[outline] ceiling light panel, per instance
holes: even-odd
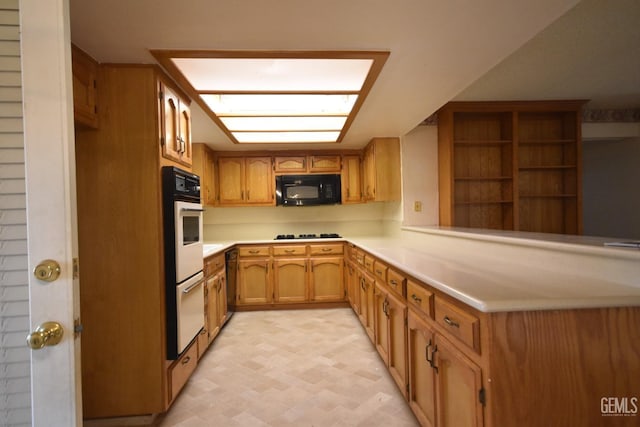
[[[259,130],[266,131],[296,131],[311,130],[318,131],[322,130],[339,131],[343,128],[347,116],[339,117],[332,116],[324,117],[316,117],[302,116],[300,117],[222,117],[220,118],[224,125],[231,131],[255,131]]]
[[[315,143],[328,142],[326,143],[336,142],[340,132],[337,131],[333,132],[232,132],[233,136],[237,139],[239,143]]]
[[[201,97],[206,104],[218,117],[227,116],[288,116],[311,115],[349,115],[357,99],[357,95],[327,94],[202,94]]]
[[[177,67],[188,79],[196,90],[221,92],[232,91],[339,91],[360,91],[373,63],[373,59],[323,59],[299,58],[295,59],[285,58],[174,58],[173,61]]]

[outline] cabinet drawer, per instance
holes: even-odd
[[[359,264],[364,266],[365,259],[365,255],[364,252],[358,249],[357,251],[356,249],[356,262]]]
[[[253,246],[249,247],[240,247],[238,253],[240,257],[246,257],[265,256],[269,256],[269,246]]]
[[[206,258],[204,264],[205,274],[208,275],[212,274],[223,268],[225,265],[225,257],[224,254],[222,254],[211,256]]]
[[[387,281],[387,272],[388,268],[385,264],[380,261],[376,260],[374,260],[373,269],[374,276],[375,276],[377,280],[381,281],[382,283],[386,283]]]
[[[197,366],[198,346],[196,342],[194,341],[174,364],[169,368],[170,388],[170,401],[174,400]]]
[[[341,242],[340,244],[336,244],[314,245],[310,245],[310,255],[320,255],[339,254],[343,254],[344,246]]]
[[[400,297],[404,298],[405,294],[406,278],[394,269],[389,268],[387,272],[387,283],[390,289],[396,293]]]
[[[364,255],[364,265],[366,269],[372,273],[374,272],[374,258],[368,255]]]
[[[479,341],[479,332],[480,328],[479,319],[475,316],[466,312],[461,308],[454,305],[436,296],[435,297],[435,319],[438,324],[442,326],[445,330],[471,348],[480,354]]]
[[[407,283],[407,292],[406,292],[408,304],[431,318],[434,318],[433,307],[433,300],[434,296],[432,292],[431,292],[412,280],[408,280]]]
[[[273,255],[276,256],[305,255],[306,255],[306,245],[297,245],[295,246],[273,246]]]

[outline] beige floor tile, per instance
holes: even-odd
[[[211,347],[199,362],[199,366],[169,411],[156,425],[163,427],[219,426],[224,427],[278,427],[417,426],[417,422],[351,309],[316,309],[235,313]]]

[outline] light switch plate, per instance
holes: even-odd
[[[414,211],[417,212],[421,212],[422,210],[422,202],[420,201],[415,201],[414,204]]]

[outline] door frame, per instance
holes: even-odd
[[[43,282],[29,274],[29,306],[31,331],[44,321],[57,321],[64,327],[63,340],[56,346],[31,351],[31,377],[32,425],[36,427],[55,425],[75,426],[82,424],[80,357],[80,342],[74,336],[74,319],[79,318],[79,292],[77,276],[74,272],[74,260],[77,256],[77,230],[71,53],[69,0],[55,0],[39,1],[19,0],[20,16],[26,184],[28,251],[28,267],[31,272],[44,259],[55,259],[61,266],[61,276],[54,282]]]

